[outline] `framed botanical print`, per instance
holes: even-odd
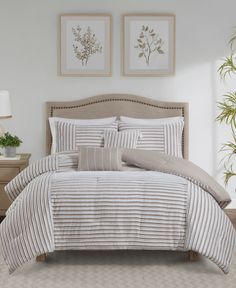
[[[75,15],[61,15],[61,64],[61,75],[66,76],[111,76],[111,15],[93,15],[77,14]]]
[[[155,14],[149,15],[123,15],[123,22],[123,74],[127,76],[165,76],[174,74],[175,64],[175,15],[161,15]]]

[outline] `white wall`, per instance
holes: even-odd
[[[218,176],[219,172],[217,151],[221,142],[225,140],[222,134],[223,128],[213,122],[216,115],[216,102],[224,91],[230,89],[222,85],[216,72],[220,59],[228,53],[227,41],[236,23],[235,18],[236,4],[235,0],[146,0],[19,0],[0,0],[0,90],[6,89],[11,92],[13,111],[13,119],[1,121],[9,131],[21,137],[25,141],[19,150],[23,152],[31,152],[34,160],[41,157],[45,150],[45,101],[78,99],[102,93],[131,93],[167,101],[186,101],[190,103],[190,159],[213,175]],[[121,16],[125,13],[176,13],[176,73],[174,77],[160,78],[128,78],[120,75],[120,36]],[[75,78],[61,77],[57,75],[58,55],[58,16],[62,13],[111,13],[113,17],[113,77],[101,78]],[[236,89],[235,84],[230,84]]]

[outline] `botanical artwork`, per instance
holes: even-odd
[[[75,15],[61,15],[61,75],[70,76],[110,76],[111,72],[111,15],[88,15],[79,14]]]
[[[164,43],[161,37],[155,32],[153,28],[146,26],[142,25],[141,31],[137,40],[137,44],[133,47],[139,51],[138,56],[140,58],[145,58],[146,65],[149,66],[150,60],[151,55],[155,53],[160,54],[165,54],[164,50],[162,48],[164,44]]]
[[[125,76],[159,76],[170,75],[174,73],[174,50],[175,42],[174,31],[175,19],[174,15],[157,15],[124,15],[124,44],[123,71]]]
[[[94,54],[103,52],[102,51],[102,47],[99,41],[96,37],[95,33],[93,33],[92,29],[88,26],[85,32],[83,33],[82,29],[78,24],[77,28],[72,28],[72,32],[75,38],[74,39],[76,43],[77,44],[73,44],[73,49],[76,57],[81,61],[82,65],[83,66],[87,66],[88,61],[90,57]]]

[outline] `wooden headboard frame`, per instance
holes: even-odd
[[[184,158],[188,160],[189,140],[188,142],[189,134],[189,112],[188,103],[174,102],[163,102],[152,99],[134,95],[126,94],[109,94],[105,95],[101,95],[75,101],[63,102],[47,102],[46,139],[46,153],[50,154],[52,139],[48,119],[48,117],[59,117],[77,119],[85,119],[102,118],[114,116],[126,116],[140,118],[161,118],[168,117],[183,116],[185,123],[182,141],[182,149]]]

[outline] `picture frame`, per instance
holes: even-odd
[[[145,76],[149,77],[166,76],[174,75],[175,71],[175,14],[127,14],[123,16],[123,31],[122,56],[123,76]]]
[[[111,46],[112,28],[112,16],[108,14],[64,14],[60,16],[60,72],[61,76],[111,76],[112,56]]]

